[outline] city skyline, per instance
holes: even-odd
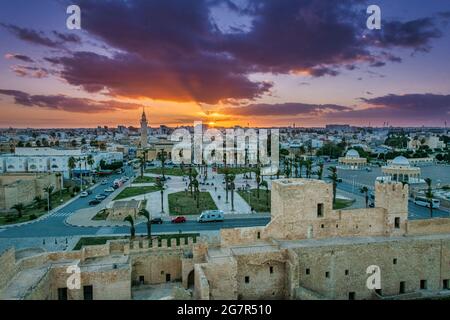
[[[32,128],[85,128],[122,125],[138,127],[143,105],[146,109],[150,127],[190,125],[195,121],[221,126],[281,127],[295,124],[299,127],[321,127],[331,123],[381,127],[388,121],[391,126],[444,127],[450,118],[450,66],[447,61],[450,54],[450,4],[437,1],[425,4],[421,1],[379,1],[375,3],[353,0],[344,5],[326,1],[296,1],[258,2],[250,0],[216,1],[135,1],[121,2],[99,1],[60,1],[44,0],[37,3],[22,0],[4,2],[0,14],[0,41],[4,44],[0,53],[0,127]],[[66,7],[75,3],[81,7],[81,30],[67,30],[66,25]],[[382,12],[382,30],[368,30],[366,7],[371,4],[379,5]]]

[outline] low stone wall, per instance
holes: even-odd
[[[450,218],[433,218],[435,219],[412,220],[407,222],[407,235],[416,235],[439,234],[443,234],[450,233]]]

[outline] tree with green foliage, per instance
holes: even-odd
[[[328,171],[330,171],[330,175],[327,177],[332,181],[333,191],[333,204],[337,203],[336,202],[336,193],[338,180],[337,169],[335,166],[332,166],[328,168]]]
[[[134,239],[135,237],[135,229],[134,220],[132,216],[130,215],[128,215],[124,220],[125,222],[129,222],[130,224],[130,235],[131,239]]]
[[[235,183],[234,183],[236,176],[234,174],[230,174],[228,177],[228,185],[230,189],[231,195],[231,201],[232,211],[234,211],[234,195]]]
[[[165,163],[167,159],[167,152],[162,149],[161,149],[159,153],[157,155],[157,159],[161,162],[161,166],[162,176],[163,180],[165,180]]]
[[[317,172],[318,180],[322,180],[323,176],[323,174],[324,164],[322,163],[321,162],[318,166],[319,168]]]
[[[269,207],[269,186],[267,181],[262,181],[260,185],[266,189],[266,206]]]
[[[369,190],[366,186],[362,186],[364,187],[360,188],[360,192],[364,194],[365,198],[365,204],[366,208],[368,208],[369,196]]]
[[[434,195],[432,191],[432,181],[430,178],[426,178],[425,180],[427,187],[427,189],[425,195],[429,203],[430,217],[431,219],[433,216],[433,197]]]
[[[156,186],[160,192],[161,198],[161,212],[164,213],[164,181],[160,179],[157,179],[156,182]]]
[[[51,201],[51,197],[53,192],[55,188],[53,185],[48,185],[42,190],[47,193],[48,200],[47,209],[50,211],[52,208]]]
[[[259,189],[260,191],[261,175],[261,170],[259,164],[258,165],[255,171],[256,176],[257,192],[257,197],[258,199],[260,198]]]
[[[147,220],[146,224],[147,230],[147,235],[148,239],[151,239],[151,215],[149,211],[145,209],[141,209],[139,212],[139,215],[144,216]]]
[[[11,209],[16,210],[18,215],[17,216],[19,219],[22,218],[23,212],[25,209],[25,205],[22,203],[19,203],[15,204],[15,205],[11,207]]]

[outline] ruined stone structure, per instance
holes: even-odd
[[[132,286],[142,283],[151,284],[180,281],[185,288],[192,288],[192,299],[408,299],[429,296],[450,295],[450,219],[443,218],[407,221],[408,186],[400,183],[377,183],[375,187],[375,208],[344,210],[334,210],[332,206],[332,185],[323,181],[304,179],[281,179],[272,182],[272,219],[268,225],[261,227],[222,229],[219,243],[198,240],[194,245],[193,239],[179,243],[174,239],[169,243],[154,241],[149,248],[149,241],[110,241],[106,245],[86,247],[79,251],[55,253],[45,253],[16,260],[13,249],[0,256],[0,297],[18,299],[56,299],[64,289],[62,279],[67,279],[66,268],[68,264],[76,264],[81,268],[82,286],[92,286],[93,299],[129,299]],[[367,288],[368,269],[371,265],[380,269],[381,288]],[[83,289],[69,293],[69,299],[80,299],[85,297]]]

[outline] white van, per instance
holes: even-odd
[[[219,222],[224,221],[224,215],[223,211],[219,210],[206,210],[208,211],[203,211],[199,217],[198,216],[197,220],[199,223],[208,222]]]

